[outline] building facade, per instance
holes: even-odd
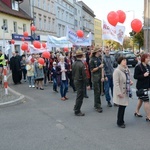
[[[100,20],[96,18],[94,20],[94,45],[97,46],[102,46],[102,24],[101,20]]]
[[[82,29],[84,32],[85,36],[89,34],[90,31],[92,33],[93,41],[94,43],[94,20],[95,16],[94,11],[89,8],[83,1],[78,1],[79,4],[81,4],[82,10],[82,12],[81,25],[83,29]]]
[[[57,37],[61,37],[66,35],[66,28],[67,26],[73,29],[74,29],[74,8],[73,1],[69,0],[71,1],[67,0],[55,0],[56,4],[55,6],[56,18],[57,22],[56,20],[57,36]]]
[[[0,0],[0,27],[1,25],[0,35],[3,35],[1,36],[0,37],[0,49],[2,49],[6,54],[10,52],[11,48],[10,43],[11,39],[14,39],[15,41],[15,43],[13,47],[16,48],[13,50],[17,50],[21,53],[20,47],[22,43],[22,40],[23,34],[26,30],[29,34],[30,32],[30,26],[32,18],[21,9],[19,8],[19,4],[24,1],[12,0]],[[31,36],[27,37],[28,41],[31,42]]]
[[[35,36],[40,36],[40,40],[46,42],[47,40],[47,35],[57,36],[56,35],[56,23],[55,6],[55,0],[26,0],[21,4],[21,8],[27,12],[32,18],[33,16],[33,20],[32,25],[33,23],[36,27]]]
[[[79,30],[83,30],[82,21],[82,7],[80,3],[79,3],[75,0],[74,1],[74,29],[75,31]]]

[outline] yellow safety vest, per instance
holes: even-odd
[[[0,55],[0,65],[1,63],[4,67],[6,64],[5,58],[3,53],[1,57]]]

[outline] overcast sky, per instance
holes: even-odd
[[[132,31],[131,30],[130,24],[134,17],[141,20],[143,23],[143,18],[144,4],[144,0],[81,0],[90,7],[94,12],[97,18],[101,20],[107,20],[107,15],[110,11],[114,11],[121,10],[125,12],[126,14],[126,20],[124,24],[126,28],[126,33],[128,36],[128,32]]]

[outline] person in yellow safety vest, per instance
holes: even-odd
[[[3,66],[5,66],[6,65],[5,56],[0,49],[0,85],[2,82],[2,78],[3,70]]]

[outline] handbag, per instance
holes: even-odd
[[[148,90],[146,89],[140,89],[136,91],[136,94],[139,98],[140,96],[144,96],[148,95]]]

